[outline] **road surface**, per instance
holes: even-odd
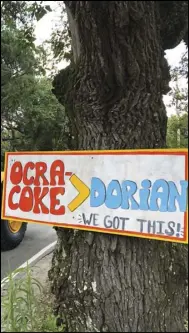
[[[51,227],[43,225],[35,224],[28,224],[25,236],[23,240],[19,246],[11,251],[1,252],[1,280],[6,277],[9,272],[14,270],[24,263],[28,260],[38,252],[51,243],[57,240],[56,231]]]

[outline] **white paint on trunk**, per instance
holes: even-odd
[[[66,9],[68,18],[69,26],[71,33],[72,38],[71,41],[73,52],[74,61],[76,64],[76,62],[79,58],[81,50],[80,52],[80,49],[81,48],[79,34],[78,28],[78,25],[75,19],[74,19],[72,14],[69,8],[66,5]]]
[[[95,293],[97,289],[96,286],[97,288],[96,282],[95,280],[93,283],[92,281],[92,288]]]

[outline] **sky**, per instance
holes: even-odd
[[[36,40],[36,44],[39,45],[49,38],[53,29],[54,27],[55,29],[56,24],[60,23],[60,8],[57,6],[56,1],[47,1],[48,5],[50,5],[53,10],[54,11],[50,12],[44,16],[41,20],[37,22],[35,29]],[[186,47],[184,43],[180,43],[177,47],[171,50],[167,50],[166,53],[166,57],[168,62],[171,67],[173,66],[173,67],[177,66],[181,58],[181,55],[186,51]],[[175,114],[175,111],[173,107],[167,107],[170,102],[170,99],[171,100],[169,96],[164,96],[164,102],[166,106],[168,116],[172,115],[170,114]],[[57,66],[59,70],[67,66],[67,62],[63,59]],[[180,84],[183,88],[187,84],[185,80],[180,80]],[[170,83],[170,86],[174,85]]]

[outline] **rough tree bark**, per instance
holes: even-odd
[[[169,89],[168,84],[170,79],[168,64],[164,57],[164,49],[175,47],[186,36],[187,26],[187,2],[183,1],[99,1],[65,1],[71,31],[74,63],[58,74],[54,81],[54,93],[66,109],[72,125],[73,145],[76,149],[125,149],[165,147],[167,119],[162,97]],[[54,254],[49,276],[56,301],[55,311],[65,324],[68,332],[184,332],[184,317],[186,309],[187,247],[164,242],[86,232],[57,229],[58,241]]]

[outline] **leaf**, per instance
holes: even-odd
[[[35,12],[35,16],[37,21],[38,21],[46,14],[46,10],[42,7],[41,6],[38,10],[38,11]]]
[[[52,10],[50,6],[51,5],[46,5],[45,7],[46,11],[51,12],[52,12]]]

